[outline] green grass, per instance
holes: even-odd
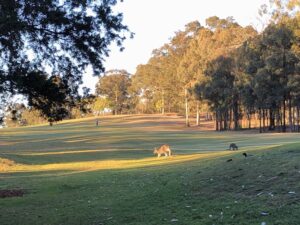
[[[45,224],[85,224],[89,225],[148,224],[190,224],[194,225],[217,224],[265,224],[300,225],[300,134],[259,134],[247,132],[222,132],[204,131],[193,128],[185,129],[182,120],[173,117],[143,116],[103,117],[100,128],[95,127],[95,120],[81,120],[65,122],[52,127],[44,126],[1,130],[0,143],[0,158],[14,160],[14,165],[3,167],[0,171],[0,189],[24,189],[27,193],[22,197],[0,198],[0,224],[20,224],[24,225]],[[168,143],[174,151],[174,157],[157,159],[153,155],[152,150],[156,145]],[[238,152],[224,151],[232,141],[241,147]],[[244,158],[241,152],[246,152],[252,156]],[[268,215],[260,215],[265,211]],[[231,163],[226,161],[232,159]]]

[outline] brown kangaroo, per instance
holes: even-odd
[[[159,147],[160,148],[155,148],[153,153],[156,154],[157,154],[158,158],[163,154],[166,156],[164,157],[171,156],[171,150],[169,145],[165,144]]]

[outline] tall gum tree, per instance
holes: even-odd
[[[197,33],[191,42],[188,49],[183,57],[179,67],[181,71],[185,71],[186,76],[186,80],[195,84],[194,80],[200,83],[197,87],[197,91],[193,93],[199,93],[199,87],[202,87],[201,83],[206,82],[207,76],[204,76],[208,63],[216,59],[221,56],[230,56],[243,42],[256,35],[257,33],[251,26],[243,27],[234,22],[233,18],[229,17],[225,19],[221,19],[217,17],[211,17],[206,20],[207,28],[202,27]],[[234,109],[235,121],[235,126],[237,126],[238,108],[236,103]],[[196,99],[201,99],[199,95]]]
[[[124,112],[127,108],[127,101],[129,97],[128,91],[131,84],[131,80],[130,75],[127,71],[123,70],[110,70],[105,73],[104,76],[100,77],[98,82],[96,86],[96,94],[99,96],[107,98],[108,101],[110,106],[113,111],[114,115],[116,115]]]

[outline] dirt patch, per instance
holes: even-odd
[[[0,198],[16,197],[23,197],[23,196],[25,193],[25,191],[21,189],[3,189],[1,190],[0,188]]]
[[[13,160],[6,159],[4,158],[0,158],[0,172],[3,171],[5,171],[16,164]]]

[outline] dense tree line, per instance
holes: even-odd
[[[216,130],[227,130],[232,129],[236,130],[242,128],[241,121],[248,121],[247,128],[257,127],[252,121],[259,122],[259,128],[261,132],[268,130],[288,131],[299,131],[300,112],[300,85],[300,56],[299,45],[300,31],[299,1],[272,1],[275,7],[271,13],[271,18],[268,25],[260,34],[250,26],[242,27],[230,17],[223,19],[213,17],[206,19],[206,26],[202,26],[196,21],[186,25],[185,30],[177,32],[170,42],[155,50],[147,64],[139,65],[136,72],[132,77],[132,84],[137,88],[144,103],[154,106],[159,105],[160,112],[170,111],[181,112],[186,115],[186,125],[189,126],[189,115],[191,111],[196,113],[197,125],[199,124],[199,108],[207,106],[214,115],[216,123]]]

